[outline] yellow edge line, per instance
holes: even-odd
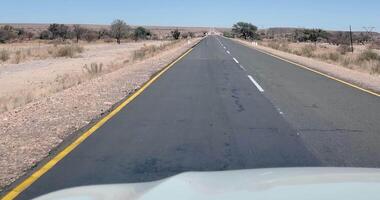
[[[6,194],[1,200],[12,200],[16,197],[38,179],[53,167],[61,160],[66,156],[85,140],[99,128],[122,109],[139,95],[163,74],[175,64],[193,50],[193,47],[188,50],[182,55],[170,64],[167,66],[151,79],[147,82],[137,91],[118,106],[107,115],[99,121],[87,131],[84,133],[72,143],[60,152],[43,166],[28,177]]]
[[[271,56],[281,60],[292,64],[310,71],[326,77],[334,80],[344,84],[360,90],[373,95],[380,97],[380,94],[363,88],[359,86],[355,85],[345,81],[329,75],[324,73],[310,68],[300,64],[283,58],[275,55],[271,53],[255,48],[252,49],[254,49],[260,52]],[[248,47],[253,48],[250,46],[241,42],[240,43]]]

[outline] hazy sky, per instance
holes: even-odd
[[[362,26],[376,26],[376,31],[380,31],[380,0],[320,0],[316,1],[298,0],[289,1],[261,0],[195,0],[188,1],[172,0],[136,0],[132,1],[126,0],[0,0],[0,23],[75,23],[108,24],[117,18],[123,19],[133,25],[159,25],[182,26],[202,26],[229,27],[237,21],[244,21],[251,22],[261,28],[284,26],[332,29],[347,29],[350,23],[355,30],[362,30]]]

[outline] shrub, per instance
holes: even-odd
[[[148,39],[149,36],[151,36],[151,34],[149,30],[144,28],[145,27],[137,27],[134,31],[133,36],[136,41],[140,39],[144,39],[142,40]]]
[[[47,30],[45,30],[41,32],[39,36],[40,39],[44,40],[48,40],[53,39],[53,36],[51,32]]]
[[[69,32],[69,27],[63,24],[50,24],[48,28],[48,30],[52,33],[52,37],[53,39],[62,38],[64,40],[68,38],[70,31]]]
[[[173,30],[175,31],[171,31],[171,33],[172,37],[176,40],[178,40],[181,34],[181,32],[177,29]]]
[[[269,43],[268,41],[268,45],[270,48],[278,50],[280,48],[280,44],[278,42],[274,41],[270,41]]]
[[[301,52],[300,52],[302,56],[311,57],[315,56],[314,55],[314,51],[316,50],[316,47],[313,45],[306,45],[301,48]]]
[[[328,59],[336,62],[339,61],[340,57],[340,54],[335,52],[331,53],[328,54]]]
[[[223,34],[224,37],[233,38],[234,36],[232,32],[228,31],[224,31]]]
[[[349,45],[341,44],[337,49],[337,50],[340,54],[345,55],[347,53],[352,51],[351,47]]]
[[[375,60],[379,60],[380,62],[380,56],[375,52],[369,49],[367,50],[366,50],[359,54],[358,58],[356,59],[360,62],[367,61]]]
[[[72,58],[73,57],[78,53],[84,52],[83,51],[83,47],[77,46],[79,45],[64,45],[66,46],[59,47],[55,55],[57,57],[68,57]]]
[[[0,60],[4,62],[8,60],[10,58],[9,53],[7,50],[3,49],[4,50],[0,50]]]
[[[371,73],[373,73],[380,74],[380,61],[377,61],[371,69]]]
[[[13,28],[9,28],[8,26],[3,26],[5,27],[0,28],[0,43],[4,43],[17,37],[17,35],[15,31],[14,32]]]
[[[374,41],[370,44],[369,48],[372,49],[376,49],[380,50],[380,39],[375,41]]]
[[[95,41],[98,37],[98,34],[96,32],[92,31],[89,31],[84,34],[84,38],[87,42],[91,42]]]
[[[16,51],[14,59],[14,63],[18,64],[25,58],[21,51],[19,50],[17,51]]]
[[[91,63],[90,68],[87,64],[83,66],[84,71],[89,74],[92,75],[96,75],[101,73],[102,72],[103,64],[104,63],[100,63],[99,65],[96,63]]]

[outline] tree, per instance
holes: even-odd
[[[40,39],[45,40],[49,40],[53,38],[53,36],[51,32],[47,30],[45,30],[41,32],[39,36]]]
[[[118,19],[116,20],[114,20],[111,25],[111,32],[112,36],[116,39],[118,44],[120,44],[120,39],[126,36],[129,30],[129,26],[122,20]]]
[[[55,39],[60,38],[64,40],[67,39],[67,38],[69,34],[69,27],[63,24],[57,24],[53,23],[55,24],[50,24],[48,29],[52,34],[53,39]]]
[[[176,40],[178,40],[181,34],[181,32],[177,29],[173,30],[175,31],[171,31],[171,33],[172,37]]]
[[[104,29],[100,29],[97,33],[98,35],[98,39],[100,39],[104,38],[104,37],[109,35],[109,31],[108,30],[103,28]]]
[[[87,30],[79,25],[75,25],[73,26],[73,30],[76,40],[77,44],[79,41],[87,31]]]
[[[143,27],[137,27],[134,31],[133,36],[136,41],[140,39],[146,39],[151,35],[150,31],[146,29]]]
[[[325,31],[321,29],[304,29],[303,32],[303,36],[305,41],[309,41],[314,43],[316,46],[317,41],[321,40],[322,39],[328,39],[328,33]]]
[[[250,23],[243,22],[239,22],[235,24],[234,23],[232,30],[232,32],[238,36],[239,38],[250,39],[258,39],[258,34],[256,33],[257,29],[258,28],[254,25]]]
[[[11,26],[9,25],[5,25],[5,26],[0,28],[0,43],[4,43],[10,40],[17,38],[18,34],[16,30]]]

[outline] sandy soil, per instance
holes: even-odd
[[[66,138],[75,131],[89,124],[91,120],[100,116],[109,109],[116,103],[126,96],[132,93],[151,77],[155,73],[195,44],[200,39],[194,39],[189,43],[185,41],[177,43],[174,47],[155,56],[135,63],[124,64],[123,67],[113,72],[105,74],[87,81],[75,86],[40,99],[20,108],[0,114],[0,188],[3,188],[21,176],[37,163],[48,155],[51,150],[56,147]],[[95,46],[87,48],[93,48],[97,50],[85,52],[78,61],[85,63],[94,56],[99,56],[99,61],[105,62],[102,56],[107,53],[113,54],[121,59],[125,59],[126,54],[121,45],[119,49],[111,50],[106,46]],[[56,71],[49,71],[52,69],[47,69],[52,61],[50,60],[42,67],[36,63],[32,72],[41,70],[43,74],[46,74],[46,70],[52,73],[63,69],[56,69]],[[22,73],[16,70],[12,69],[7,69],[15,73]],[[68,67],[72,70],[79,70],[75,67]],[[74,65],[75,62],[67,61]],[[59,68],[59,64],[55,67]]]
[[[66,88],[70,86],[76,82],[80,82],[87,78],[83,67],[92,63],[104,64],[103,70],[111,71],[125,63],[131,62],[133,52],[147,45],[153,45],[157,46],[170,42],[166,41],[143,41],[145,42],[127,43],[123,43],[120,45],[113,43],[106,43],[82,44],[85,50],[74,58],[42,58],[31,56],[19,64],[4,63],[0,64],[0,112],[10,110],[16,107],[21,106],[30,101],[39,97],[48,95]],[[38,51],[42,52],[53,45],[33,43],[19,44],[15,44],[6,44],[0,45],[0,49],[9,49],[9,51],[26,50]]]
[[[376,74],[371,74],[364,72],[351,69],[335,64],[324,62],[311,58],[296,55],[277,50],[267,47],[259,45],[257,46],[252,45],[250,42],[237,39],[235,40],[248,46],[252,48],[257,48],[257,49],[280,57],[291,61],[297,63],[304,65],[311,68],[325,73],[334,77],[336,77],[346,81],[360,86],[371,90],[376,92],[380,92],[380,75]]]

